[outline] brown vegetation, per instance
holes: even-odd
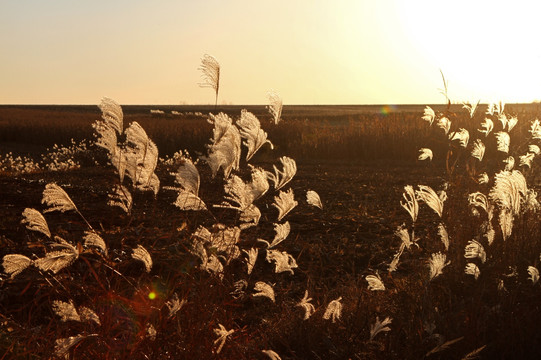
[[[0,354],[5,358],[50,358],[58,348],[52,340],[83,336],[68,351],[70,358],[248,359],[267,358],[261,351],[272,349],[284,359],[377,359],[462,358],[477,350],[482,358],[536,358],[541,352],[538,332],[540,284],[528,280],[527,266],[539,264],[541,249],[539,211],[516,218],[512,237],[504,241],[499,237],[487,251],[490,258],[477,281],[465,273],[464,247],[477,233],[482,221],[467,206],[467,195],[478,185],[467,176],[453,176],[442,218],[423,205],[414,232],[419,241],[402,255],[399,271],[388,273],[388,266],[400,244],[394,230],[411,219],[400,205],[404,185],[425,184],[439,190],[449,178],[444,165],[448,144],[439,141],[421,118],[424,105],[383,115],[370,108],[344,107],[284,107],[283,121],[274,127],[263,107],[248,107],[260,120],[276,150],[264,147],[254,156],[255,164],[270,171],[278,156],[287,155],[298,161],[298,171],[290,184],[300,204],[287,216],[292,231],[281,245],[300,265],[293,273],[276,274],[261,252],[251,275],[247,275],[245,262],[236,259],[226,265],[222,278],[200,270],[200,261],[190,250],[192,233],[201,225],[210,227],[217,222],[234,226],[238,220],[229,209],[213,209],[213,219],[205,212],[181,211],[172,205],[176,194],[163,190],[155,198],[149,193],[135,193],[132,214],[107,206],[108,193],[117,176],[106,164],[98,148],[91,151],[101,166],[89,164],[68,172],[4,173],[0,176],[0,256],[17,253],[33,259],[49,252],[48,241],[42,234],[26,230],[20,218],[25,208],[45,209],[40,203],[45,184],[55,182],[65,189],[84,218],[72,212],[45,214],[51,233],[63,238],[81,251],[76,262],[56,274],[29,268],[13,279],[4,275],[0,281]],[[37,155],[52,144],[93,138],[92,123],[100,117],[97,108],[33,108],[0,107],[0,150]],[[125,122],[138,121],[157,145],[162,157],[186,148],[192,155],[204,152],[213,127],[194,111],[208,112],[213,109],[160,107],[165,115],[151,115],[148,108],[124,106]],[[430,255],[443,249],[436,229],[440,220],[451,225],[447,268],[431,282],[427,264]],[[256,245],[258,238],[272,239],[276,208],[261,206],[262,225],[245,230],[242,246]],[[101,322],[62,321],[51,304],[59,300],[92,309]],[[223,197],[223,180],[210,178],[210,169],[201,166],[202,183],[199,192],[207,204],[217,204]],[[106,239],[109,255],[83,245],[85,220]],[[139,244],[150,252],[153,263],[150,273],[130,255]],[[272,284],[276,301],[252,296],[256,280]],[[334,322],[322,318],[328,303],[341,297],[342,316]],[[301,198],[309,188],[321,195],[323,210],[310,206]],[[316,311],[307,321],[299,304],[307,289]],[[431,146],[437,159],[431,164],[416,161],[419,147]],[[386,291],[369,291],[366,275],[380,274]],[[232,331],[218,355],[215,331],[220,325]],[[174,186],[169,167],[161,164],[156,171],[164,186]],[[507,106],[526,121],[537,117],[536,109]],[[392,318],[388,331],[370,334],[376,319]],[[462,109],[455,107],[458,123],[468,125]],[[238,117],[240,107],[219,109]],[[260,203],[270,203],[274,194],[265,194]],[[513,135],[518,138],[527,130],[526,124]],[[171,109],[192,115],[170,116]],[[238,280],[246,280],[248,289],[238,288]],[[527,175],[532,184],[537,173],[531,170]],[[502,279],[505,289],[498,289],[498,279]]]

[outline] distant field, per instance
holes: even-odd
[[[191,152],[204,152],[204,145],[211,136],[212,130],[205,117],[194,115],[198,113],[205,115],[216,112],[225,112],[233,118],[239,117],[241,109],[246,109],[256,115],[279,152],[290,154],[300,160],[358,160],[363,161],[412,159],[421,145],[431,144],[435,151],[446,152],[446,148],[429,141],[431,133],[421,119],[425,105],[285,105],[282,114],[283,121],[276,126],[271,124],[270,115],[264,106],[255,105],[243,106],[239,105],[219,106],[214,112],[214,106],[173,106],[129,105],[123,107],[126,124],[132,121],[139,122],[158,146],[161,157],[185,148]],[[92,138],[93,131],[91,124],[101,116],[97,106],[89,105],[72,106],[62,105],[1,105],[0,110],[0,151],[35,155],[56,144],[67,144],[72,138],[78,141]],[[527,120],[539,117],[539,104],[507,104],[505,110]],[[462,105],[453,105],[450,110],[458,114],[458,121],[467,121]],[[444,111],[445,105],[431,105],[435,111]],[[151,114],[149,110],[161,110],[165,114]],[[170,111],[176,111],[182,115],[173,115]]]

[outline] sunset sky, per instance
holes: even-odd
[[[525,102],[541,99],[541,25],[541,1],[433,1],[384,0],[370,1],[276,0],[272,1],[224,0],[177,1],[169,0],[102,0],[84,1],[62,0],[0,1],[0,104],[97,104],[104,95],[124,104],[202,104],[215,103],[212,89],[198,87],[200,58],[207,52],[221,63],[220,103],[249,104],[266,104],[268,91],[276,91],[286,104],[371,104],[440,103],[444,100],[438,89],[442,88],[440,68],[448,80],[450,98],[456,101],[467,100]]]

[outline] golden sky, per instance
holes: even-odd
[[[278,92],[286,104],[369,104],[440,103],[444,100],[438,89],[442,87],[440,68],[448,81],[451,100],[526,102],[541,99],[541,48],[539,44],[541,1],[496,1],[456,0],[452,1],[378,0],[334,1],[312,0],[275,0],[271,1],[229,0],[108,0],[79,1],[67,0],[0,1],[0,104],[97,104],[104,95],[124,104],[214,104],[213,89],[198,87],[201,73],[198,69],[202,56],[208,52],[221,63],[220,103],[249,104],[266,104],[268,91]]]

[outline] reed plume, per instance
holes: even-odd
[[[218,61],[211,55],[205,54],[201,60],[201,64],[198,70],[202,71],[202,75],[201,75],[203,82],[198,84],[201,87],[209,87],[215,90],[215,109],[217,106],[218,94],[219,90],[220,80],[220,65]]]

